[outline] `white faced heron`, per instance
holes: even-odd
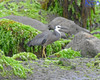
[[[43,46],[43,47],[42,58],[43,56],[46,57],[45,53],[45,49],[47,45],[53,43],[55,41],[59,40],[61,36],[61,34],[59,30],[62,28],[60,25],[56,25],[58,26],[55,26],[55,28],[53,32],[48,30],[43,32],[43,33],[37,35],[37,36],[27,43],[27,44],[29,47],[37,45],[39,45]]]

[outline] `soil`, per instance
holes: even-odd
[[[6,76],[6,78],[0,78],[0,80],[6,80],[4,79],[13,80],[100,80],[100,63],[99,63],[98,64],[96,63],[95,65],[95,62],[99,60],[99,62],[100,62],[100,57],[99,59],[91,58],[77,58],[75,59],[67,59],[71,62],[71,66],[72,66],[74,67],[66,66],[61,66],[60,64],[56,64],[59,62],[56,60],[49,60],[45,59],[47,60],[40,59],[36,61],[32,61],[24,62],[21,64],[25,67],[27,67],[27,66],[32,69],[33,69],[32,72],[33,72],[32,74],[28,73],[27,72],[27,77],[26,79],[22,79],[18,77],[15,77],[14,79],[14,75],[10,76],[10,79],[9,76]]]

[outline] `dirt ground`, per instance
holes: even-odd
[[[74,59],[67,59],[71,62],[71,66],[74,66],[70,68],[69,66],[60,66],[58,63],[57,65],[58,61],[52,60],[45,60],[41,59],[36,61],[32,61],[24,62],[22,63],[24,67],[28,67],[27,66],[32,69],[33,69],[32,71],[33,73],[32,74],[28,74],[27,72],[27,77],[26,79],[22,79],[17,77],[15,77],[11,75],[10,77],[10,79],[7,75],[6,78],[0,78],[0,80],[6,80],[4,79],[13,80],[100,80],[100,63],[98,63],[96,62],[98,61],[100,62],[100,57],[99,59],[91,58],[78,58]]]

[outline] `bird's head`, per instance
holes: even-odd
[[[60,24],[59,26],[58,24],[56,27],[55,25],[55,30],[59,31],[61,28]]]

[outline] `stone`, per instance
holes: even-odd
[[[66,29],[62,29],[61,32],[69,33],[70,35],[74,35],[79,32],[82,31],[89,33],[91,32],[89,31],[88,30],[81,27],[74,23],[75,22],[62,17],[56,17],[55,19],[51,21],[48,25],[49,29],[54,29],[54,26],[59,25],[60,25]]]
[[[47,25],[46,25],[39,21],[38,20],[27,17],[23,16],[25,17],[21,16],[9,15],[11,16],[8,16],[0,18],[1,19],[5,18],[8,19],[13,20],[17,22],[23,23],[23,24],[32,26],[33,27],[38,30],[42,31],[42,32],[46,30],[48,30],[48,29]]]
[[[77,51],[81,51],[82,58],[83,57],[87,57],[91,58],[95,57],[99,52],[100,54],[100,39],[99,39],[96,37],[95,37],[92,35],[82,31],[78,33],[77,33],[73,39],[66,47],[66,48],[70,48],[70,46],[73,50]]]

